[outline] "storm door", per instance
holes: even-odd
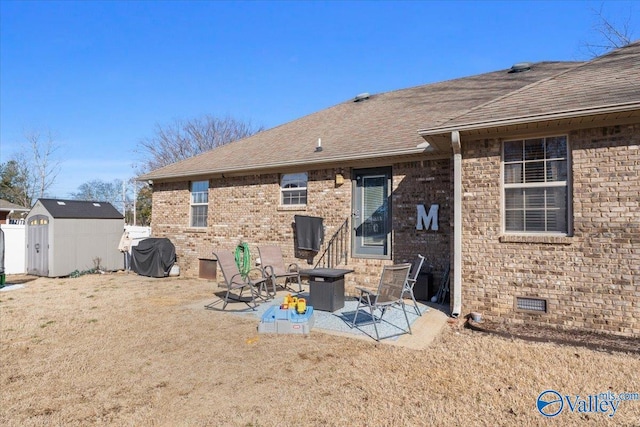
[[[391,232],[391,206],[390,202],[391,174],[391,168],[377,168],[369,169],[354,170],[352,206],[352,223],[353,227],[352,234],[352,253],[353,257],[370,258],[390,258]]]
[[[29,219],[27,224],[28,230],[27,255],[27,273],[39,276],[48,276],[48,253],[49,249],[48,238],[48,231],[49,217],[42,215],[35,215]]]

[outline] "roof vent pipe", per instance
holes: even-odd
[[[514,64],[508,72],[509,73],[518,73],[528,71],[531,69],[532,64],[529,62],[522,62]]]
[[[317,145],[315,149],[315,152],[319,152],[323,150],[322,145],[321,138],[318,138]]]

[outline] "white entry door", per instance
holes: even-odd
[[[49,270],[48,265],[49,257],[48,259],[49,251],[48,235],[49,217],[42,215],[37,215],[29,219],[27,226],[27,233],[28,237],[27,248],[27,273],[39,276],[48,276]]]

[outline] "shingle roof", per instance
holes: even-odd
[[[96,219],[122,219],[123,215],[108,202],[99,202],[72,200],[50,199],[39,199],[38,201],[43,205],[53,218]]]
[[[368,99],[358,102],[348,101],[188,159],[158,169],[138,178],[142,180],[196,176],[217,173],[246,171],[250,172],[289,165],[326,163],[420,152],[417,146],[425,141],[418,135],[418,130],[427,126],[437,126],[471,108],[540,80],[572,68],[581,63],[571,62],[543,62],[534,64],[530,72],[510,74],[505,70],[373,95]],[[323,150],[315,153],[318,138],[321,138]]]
[[[28,211],[30,208],[25,207],[15,204],[3,199],[0,199],[0,211],[4,211],[8,212],[13,210],[16,211]]]
[[[451,129],[481,128],[500,122],[520,120],[527,121],[537,118],[560,116],[594,114],[600,111],[622,111],[640,108],[640,40],[627,46],[583,64],[490,101],[437,126],[423,126],[421,134],[432,134]]]

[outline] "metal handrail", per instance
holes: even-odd
[[[347,263],[348,249],[349,217],[341,225],[331,238],[327,244],[327,246],[315,265],[314,268],[333,268],[341,264],[342,262]]]

